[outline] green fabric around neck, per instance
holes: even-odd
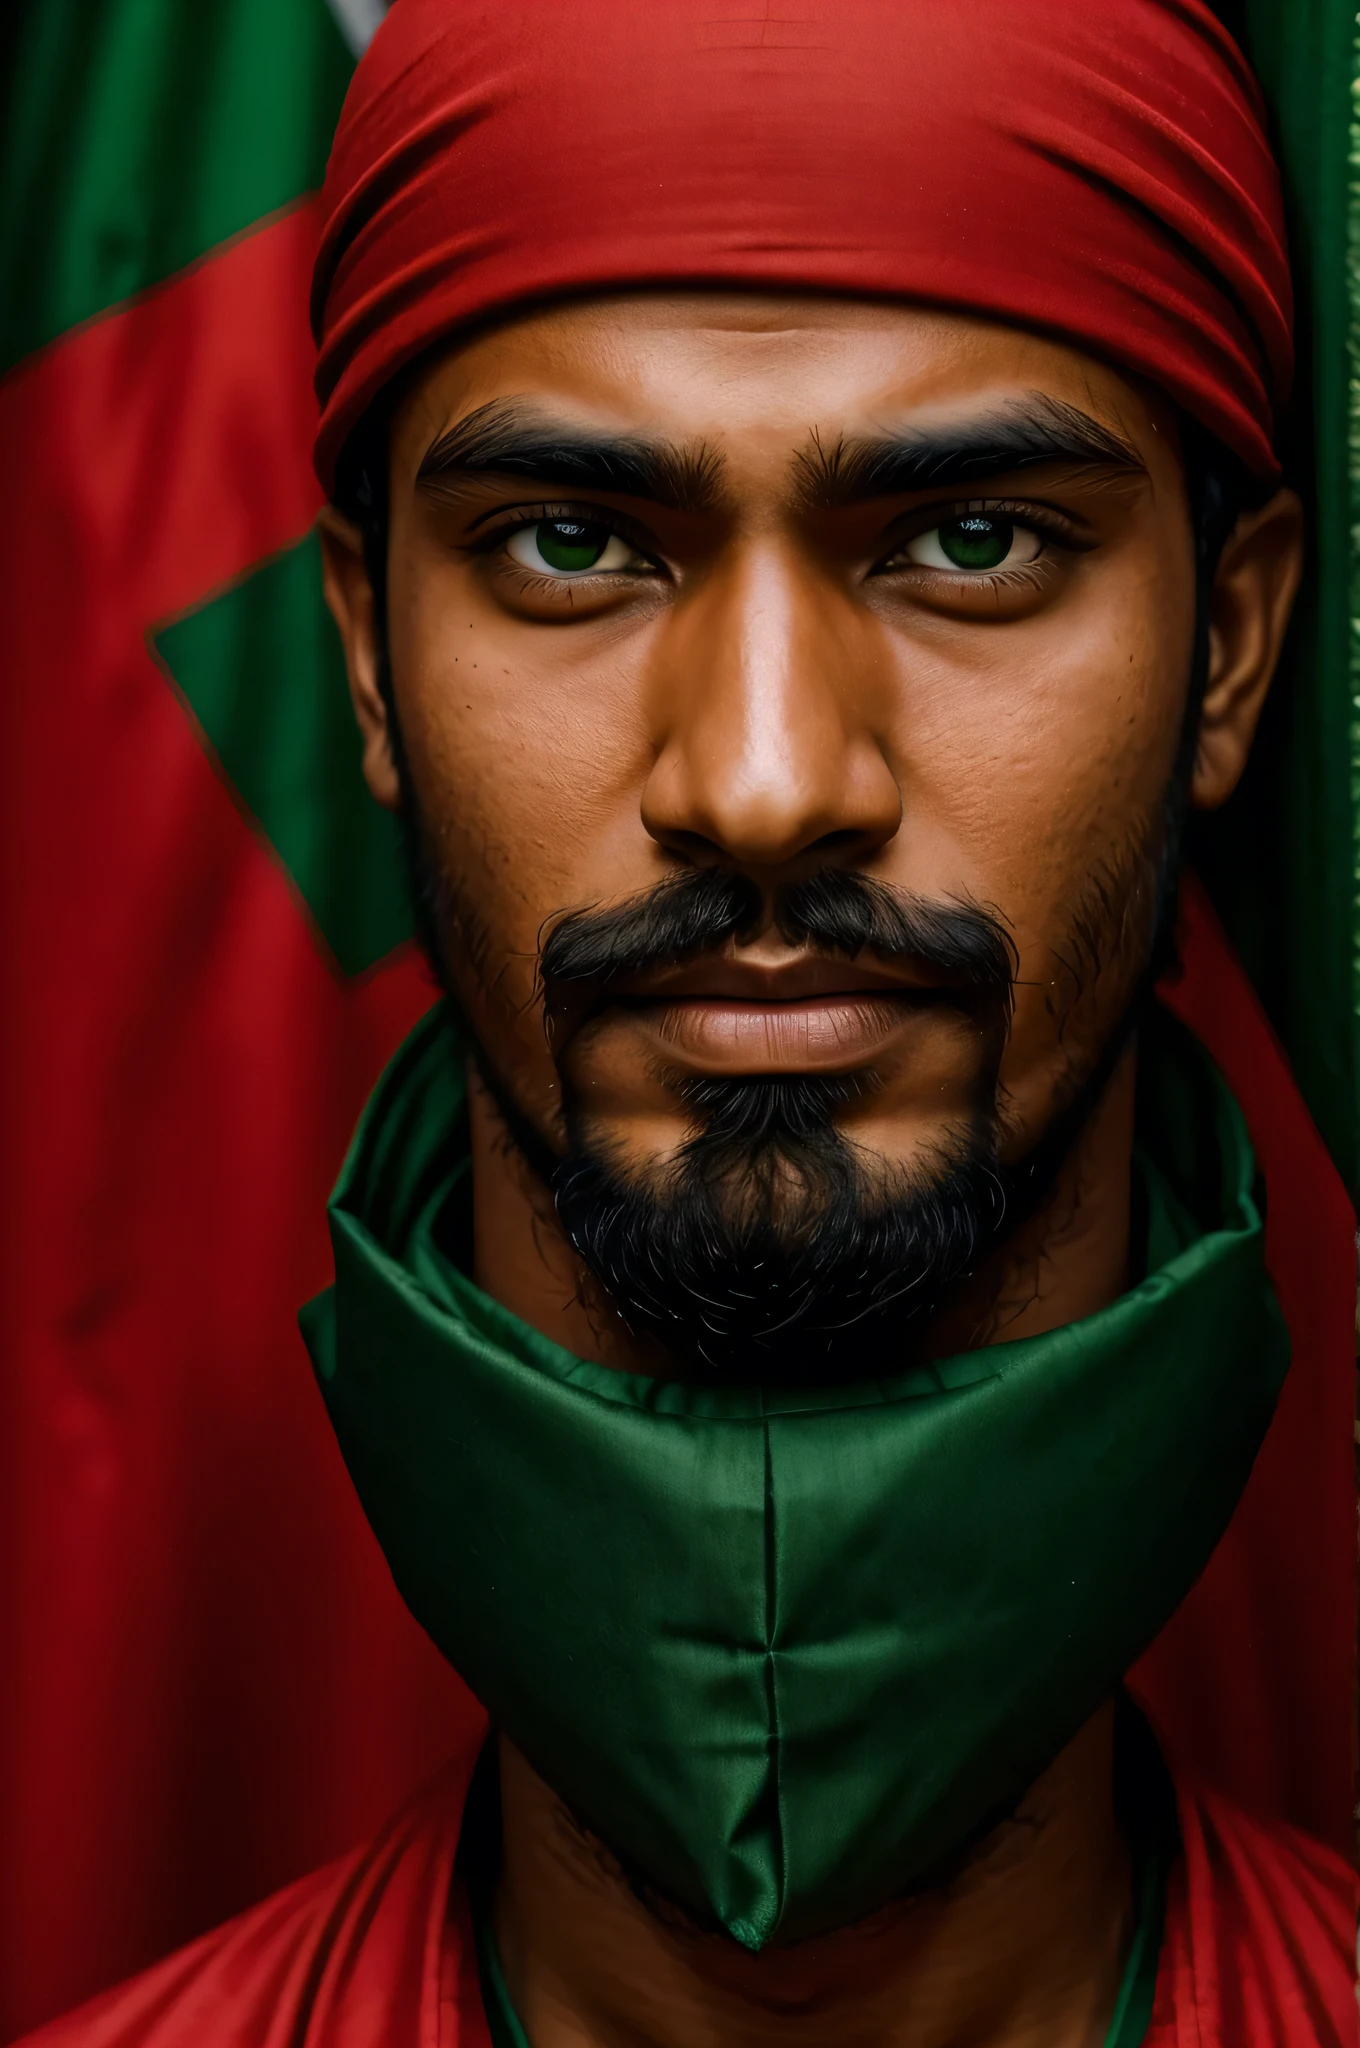
[[[1155,2003],[1157,1978],[1165,1915],[1168,1860],[1162,1853],[1150,1856],[1141,1874],[1137,1897],[1138,1916],[1132,1945],[1103,2048],[1140,2048],[1147,2034]]]
[[[489,1913],[473,1910],[473,1924],[476,1947],[479,1982],[492,2048],[531,2048],[528,2038],[511,2001],[501,1965]]]
[[[802,1392],[688,1387],[578,1361],[481,1294],[464,1269],[468,1179],[461,1054],[447,1014],[436,1010],[419,1026],[379,1084],[331,1204],[337,1285],[303,1314],[324,1395],[360,1497],[407,1603],[505,1731],[577,1815],[646,1880],[751,1948],[849,1923],[929,1874],[1018,1798],[1109,1694],[1197,1577],[1230,1517],[1268,1423],[1287,1363],[1288,1341],[1264,1273],[1254,1163],[1238,1110],[1205,1055],[1166,1018],[1144,1031],[1136,1185],[1147,1276],[1098,1316],[883,1381]]]

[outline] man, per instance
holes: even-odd
[[[325,1397],[362,1499],[408,1603],[485,1702],[497,1739],[362,1851],[43,2036],[48,2043],[359,2042],[1052,2044],[1340,2042],[1351,2037],[1354,1886],[1334,1853],[1194,1782],[1121,1686],[1216,1549],[1269,1426],[1289,1348],[1263,1263],[1255,1161],[1240,1112],[1210,1059],[1148,997],[1166,959],[1185,814],[1223,803],[1243,770],[1297,586],[1301,517],[1274,450],[1289,373],[1289,295],[1275,178],[1242,59],[1199,0],[911,4],[498,9],[402,0],[362,65],[336,140],[316,294],[328,595],[344,640],[371,791],[405,819],[428,948],[447,992],[379,1085],[334,1200],[337,1287],[306,1318]]]

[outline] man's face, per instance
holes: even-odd
[[[710,1208],[695,1227],[745,1238],[747,1267],[792,1246],[833,1272],[813,1240],[818,1211],[851,1196],[871,1237],[883,1215],[953,1189],[937,1282],[962,1258],[956,1226],[1079,1093],[1125,1014],[1148,959],[1191,666],[1195,608],[1194,542],[1171,409],[1106,366],[1028,333],[928,311],[837,301],[692,294],[587,301],[527,317],[451,352],[409,390],[391,428],[388,628],[394,700],[427,859],[439,878],[443,967],[501,1090],[552,1148],[586,1159],[585,1208],[633,1190],[663,1203],[642,1226],[665,1240],[664,1199],[699,1172]],[[369,730],[369,780],[390,801],[395,787],[382,737]]]

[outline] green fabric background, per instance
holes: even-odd
[[[229,589],[155,634],[155,651],[182,694],[239,802],[258,823],[305,903],[320,937],[343,975],[360,975],[413,933],[412,908],[396,820],[373,801],[362,778],[360,740],[352,712],[339,638],[321,599],[320,543],[313,532]]]
[[[65,331],[161,281],[319,185],[354,61],[324,0],[28,0],[13,36],[13,80],[0,121],[0,373]]]
[[[1265,92],[1286,191],[1298,310],[1298,392],[1288,436],[1290,468],[1310,507],[1310,568],[1281,670],[1244,785],[1223,813],[1193,834],[1193,852],[1281,1034],[1314,1117],[1353,1191],[1360,1185],[1360,899],[1357,828],[1360,817],[1360,622],[1360,446],[1356,394],[1357,235],[1360,231],[1360,154],[1356,146],[1357,16],[1351,0],[1217,0],[1216,10],[1249,55]]]

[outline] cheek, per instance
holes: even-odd
[[[1118,832],[1118,820],[1145,812],[1161,795],[1176,755],[1189,654],[1188,634],[1161,631],[1149,605],[1129,603],[1120,607],[1083,605],[992,635],[970,634],[951,660],[926,669],[901,692],[909,720],[900,738],[909,778],[918,784],[918,800],[938,811],[970,858],[1023,900],[1047,869],[1068,869],[1093,843]]]
[[[1074,1069],[1090,1062],[1123,1012],[1150,935],[1145,849],[1158,832],[1181,735],[1193,624],[1190,594],[1147,574],[1110,582],[1090,599],[993,635],[971,634],[971,645],[904,684],[901,701],[909,716],[900,733],[906,817],[895,879],[966,892],[1003,909],[1020,955],[1016,1007],[1002,1078],[1024,1120],[1042,1121]]]
[[[567,630],[528,636],[430,578],[391,629],[394,689],[421,812],[441,873],[455,896],[463,930],[450,941],[460,955],[449,963],[464,1000],[490,1030],[512,1029],[541,1050],[534,1006],[537,957],[543,923],[566,909],[622,893],[620,880],[638,867],[639,797],[648,757],[631,649],[601,649],[597,638]],[[652,877],[645,870],[622,887],[641,886]]]

